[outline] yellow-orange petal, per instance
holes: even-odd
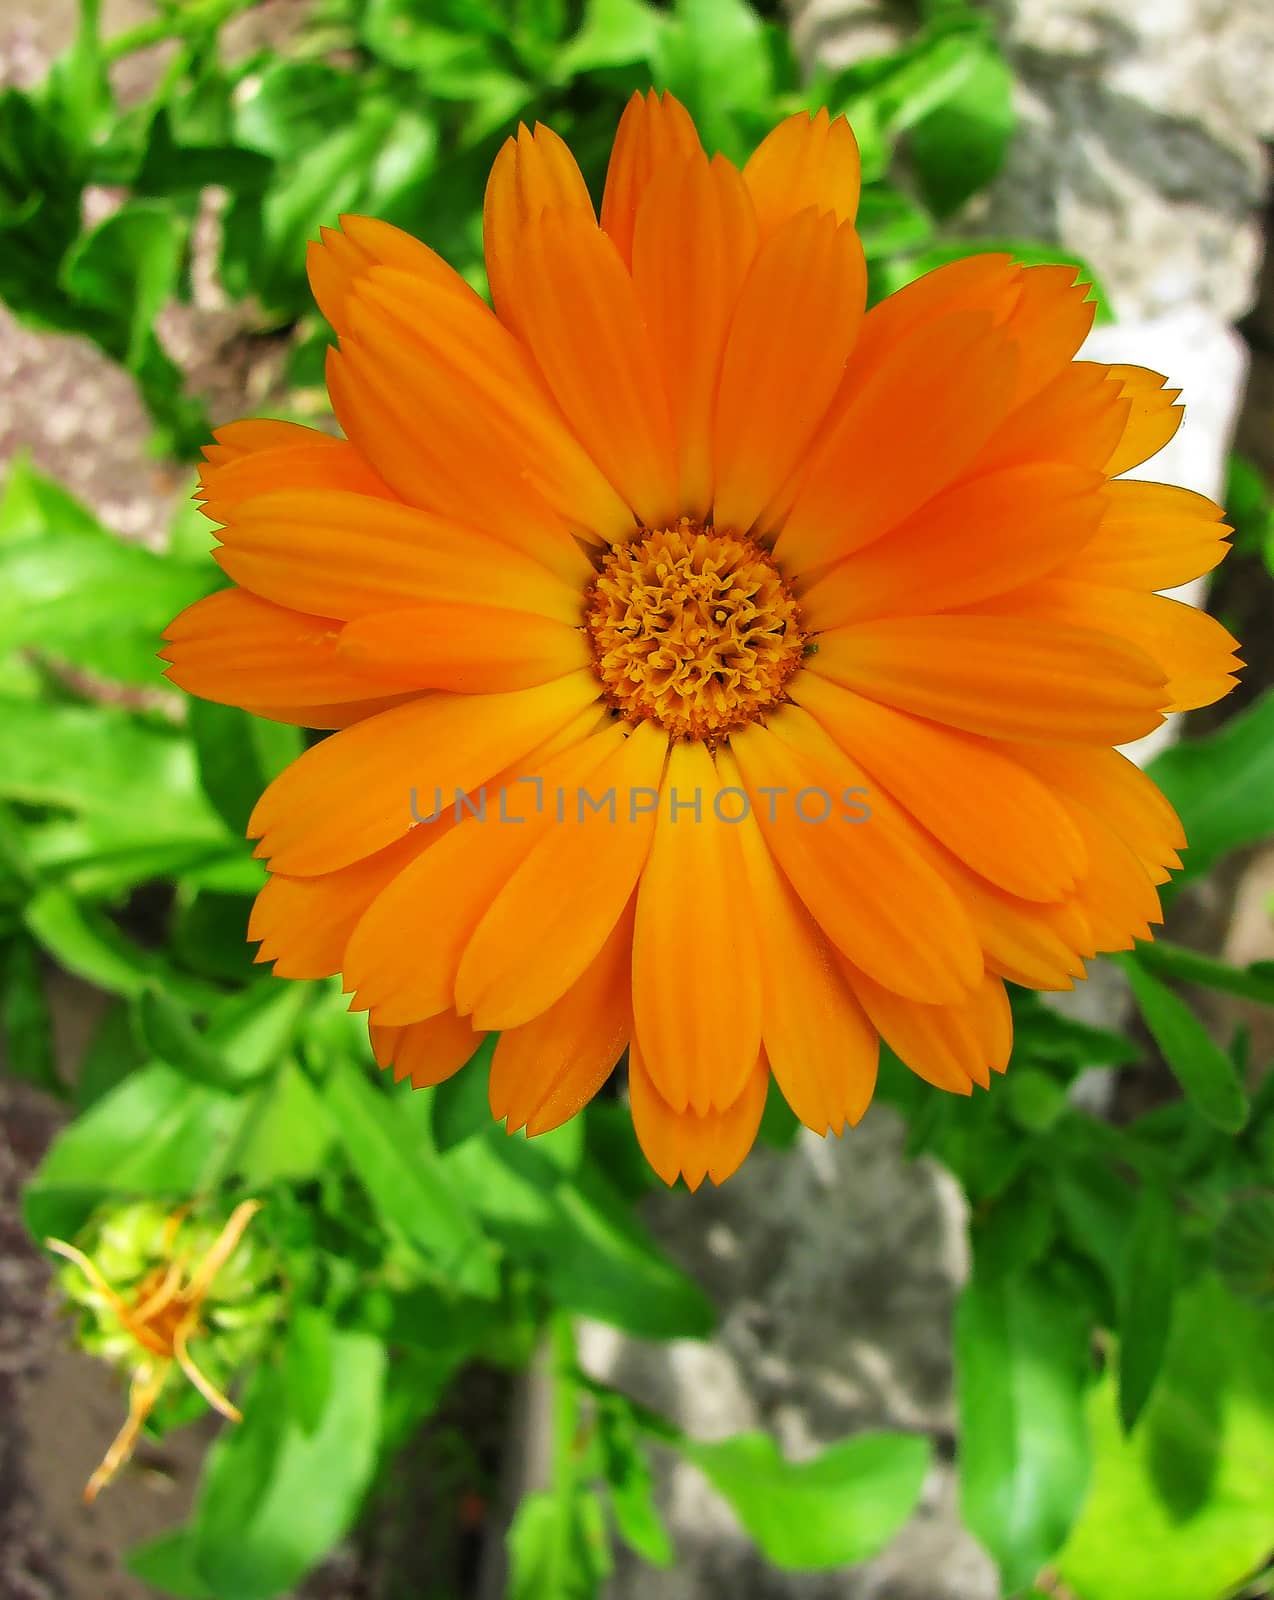
[[[479,795],[463,820],[452,824],[377,896],[357,926],[347,946],[344,973],[358,1008],[371,1008],[384,1023],[407,1023],[453,1007],[457,972],[466,946],[492,900],[554,821],[556,791],[584,784],[621,736],[613,724],[603,732],[594,732],[550,756],[538,755],[518,778],[506,772],[488,795]],[[440,804],[447,809],[454,789],[442,785]]]
[[[1184,489],[1123,479],[1108,485],[1104,495],[1106,509],[1093,539],[1056,574],[1084,581],[1151,591],[1175,588],[1211,570],[1228,553],[1231,528],[1221,520],[1224,513],[1213,501]]]
[[[1234,675],[1243,664],[1237,656],[1238,642],[1216,619],[1194,606],[1164,596],[1054,577],[986,603],[986,609],[1011,608],[1015,617],[1047,627],[1056,625],[1093,629],[1131,646],[1156,663],[1166,681],[1165,710],[1182,711],[1210,704],[1228,693],[1237,680]]]
[[[1105,370],[1088,363],[1072,362],[1013,409],[988,439],[967,470],[971,477],[1029,462],[1054,461],[1101,472],[1126,425],[1130,407],[1117,382],[1105,376]]]
[[[337,399],[342,425],[399,491],[413,502],[495,533],[505,542],[536,553],[562,571],[578,574],[581,552],[566,535],[563,524],[593,540],[631,529],[631,514],[567,426],[521,344],[482,303],[463,301],[406,274],[382,268],[370,271],[352,290],[349,309],[350,336],[342,340],[344,385]]]
[[[831,119],[825,107],[813,112],[797,112],[783,120],[764,138],[746,164],[743,175],[752,196],[763,235],[771,233],[790,218],[808,207],[831,214],[838,223],[855,221],[861,185],[861,165],[858,145],[848,121],[843,115]]]
[[[342,441],[301,424],[272,419],[248,418],[226,424],[212,431],[214,443],[202,446],[202,453],[207,467],[201,467],[201,472],[222,467],[237,459],[260,451],[328,441],[338,447]]]
[[[1020,293],[1005,324],[1005,334],[1016,343],[1019,354],[1014,376],[1015,402],[1021,403],[1065,369],[1091,331],[1097,303],[1089,298],[1092,286],[1080,280],[1077,268],[1069,265],[1034,265],[1021,268]]]
[[[296,610],[348,620],[370,613],[397,610],[414,602],[425,604],[484,604],[538,613],[572,626],[579,622],[580,590],[534,559],[482,533],[407,505],[342,491],[294,490],[261,495],[240,504],[221,534],[224,544],[214,557],[229,577],[260,596]]]
[[[395,499],[394,493],[350,442],[311,429],[296,427],[287,440],[239,450],[220,460],[206,462],[200,471],[199,497],[204,513],[214,521],[227,522],[244,500],[290,488],[314,491],[332,490]]]
[[[1174,437],[1184,417],[1184,407],[1177,403],[1181,390],[1167,388],[1167,378],[1140,366],[1112,365],[1107,370],[1110,378],[1120,383],[1123,396],[1130,404],[1130,416],[1119,443],[1106,464],[1107,474],[1114,477],[1140,464],[1158,452]]]
[[[693,1193],[707,1176],[718,1186],[738,1168],[755,1142],[768,1091],[769,1071],[762,1056],[746,1077],[737,1098],[727,1106],[715,1107],[702,1115],[689,1108],[677,1110],[663,1098],[634,1039],[629,1054],[629,1094],[635,1132],[649,1164],[665,1183],[672,1185],[680,1175]]]
[[[1075,898],[1090,926],[1098,950],[1104,952],[1131,949],[1135,940],[1151,938],[1150,926],[1162,922],[1162,914],[1152,872],[1112,827],[1077,801],[1069,806],[1072,816],[1084,839],[1090,870],[1077,887]]]
[[[524,227],[518,270],[519,328],[552,394],[581,442],[612,484],[648,527],[662,527],[678,516],[676,452],[668,405],[649,333],[642,318],[631,279],[608,236],[576,213],[549,211]]]
[[[633,906],[631,901],[597,953],[573,984],[543,1012],[525,1024],[502,1032],[492,1061],[489,1095],[493,1117],[506,1121],[510,1134],[524,1127],[531,1136],[553,1129],[578,1113],[604,1085],[628,1042],[631,1025],[630,991]]]
[[[452,1076],[470,1061],[485,1036],[473,1029],[468,1019],[457,1016],[454,1012],[445,1012],[427,1020],[402,1027],[389,1027],[370,1022],[369,1034],[377,1064],[384,1070],[392,1067],[395,1084],[407,1077],[415,1089],[436,1086]]]
[[[767,726],[754,724],[731,738],[731,749],[766,842],[786,876],[828,939],[847,957],[901,993],[920,998],[960,999],[978,980],[982,971],[981,952],[963,909],[942,880],[924,863],[911,840],[916,828],[883,796],[872,793],[865,775],[804,712],[790,705],[769,717]],[[872,809],[868,821],[848,821],[864,798]],[[819,817],[827,809],[826,820],[806,821],[803,816]],[[816,797],[799,809],[802,794]]]
[[[864,319],[855,350],[851,378],[860,379],[886,359],[901,340],[953,314],[974,312],[990,319],[992,327],[1003,328],[1020,297],[1023,269],[1003,252],[990,252],[969,256],[927,272],[873,306]]]
[[[632,248],[632,274],[638,305],[646,324],[669,404],[677,452],[680,506],[684,515],[703,517],[711,507],[713,488],[712,436],[724,348],[739,296],[756,248],[757,232],[751,203],[737,170],[719,156],[710,163],[700,154],[663,167],[647,184],[636,217]]]
[[[665,169],[680,167],[690,157],[703,155],[695,125],[682,104],[666,91],[661,97],[652,88],[644,95],[635,90],[620,119],[610,157],[601,206],[600,223],[626,265],[632,264],[636,218],[649,184]]]
[[[166,627],[160,658],[170,663],[164,675],[188,692],[218,703],[241,706],[271,702],[318,706],[369,699],[379,687],[337,657],[341,622],[283,608],[241,590],[229,589],[214,593],[186,608]]]
[[[711,757],[701,742],[677,742],[671,746],[653,837],[638,891],[633,948],[634,1029],[650,1074],[664,1099],[676,1112],[690,1108],[701,1116],[734,1103],[755,1063],[760,1045],[759,971],[752,916],[734,826],[722,821],[718,795],[723,786]]]
[[[846,1123],[857,1125],[872,1098],[876,1079],[878,1039],[846,983],[830,946],[778,868],[754,818],[748,815],[738,825],[754,914],[761,964],[763,1046],[776,1082],[797,1117],[817,1134],[841,1133]],[[718,768],[731,787],[742,788],[742,780],[727,749],[717,753]]]
[[[1040,739],[1121,744],[1146,734],[1161,724],[1168,698],[1162,669],[1138,647],[1099,631],[1013,615],[966,614],[884,619],[823,632],[807,668],[879,702],[976,734],[994,738]]]
[[[963,606],[1043,577],[1079,552],[1093,537],[1105,507],[1100,491],[1106,480],[1097,472],[1053,462],[1035,462],[972,478],[939,494],[895,530],[828,570],[801,595],[802,612],[812,632],[881,615],[915,615]]]
[[[866,267],[857,235],[850,224],[838,225],[833,216],[806,211],[781,224],[757,252],[742,288],[723,356],[713,439],[715,467],[714,521],[717,528],[746,533],[796,469],[838,389],[862,317],[866,291]]]
[[[340,229],[320,228],[320,242],[311,242],[307,248],[307,266],[311,289],[321,312],[336,332],[345,333],[348,296],[353,285],[374,266],[388,266],[436,286],[464,302],[481,305],[480,297],[442,257],[415,237],[379,219],[350,215],[342,216]]]
[[[1002,979],[988,974],[964,1003],[949,1005],[928,1005],[905,999],[873,982],[863,973],[850,970],[848,980],[866,1012],[892,1050],[907,1067],[933,1086],[968,1096],[974,1083],[988,1088],[990,1071],[1004,1071],[1012,1050],[1012,1020]]]
[[[365,690],[369,679],[388,686],[439,689],[465,694],[487,694],[531,687],[590,666],[592,656],[581,629],[542,615],[481,605],[435,604],[366,615],[344,626],[337,643],[337,660],[359,676]]]
[[[274,870],[299,875],[330,872],[376,852],[411,831],[413,790],[442,790],[444,806],[456,792],[469,793],[545,740],[572,724],[597,700],[597,682],[590,672],[581,672],[536,688],[489,696],[426,695],[339,733],[307,751],[268,786],[249,820],[248,836],[260,839],[256,854],[270,861]]]
[[[586,969],[624,911],[647,857],[655,827],[654,801],[659,793],[668,749],[668,734],[648,721],[614,744],[584,786],[552,800],[555,819],[490,903],[468,944],[457,971],[456,1005],[487,1029],[506,1029],[524,1024],[558,1000]]]
[[[1105,821],[1153,874],[1182,865],[1177,851],[1186,847],[1186,833],[1167,798],[1136,764],[1117,750],[1057,745],[1024,744],[1006,747],[1006,753],[1049,785],[1062,800],[1076,800]]]
[[[1072,889],[1087,865],[1080,836],[1046,786],[1000,753],[995,744],[865,699],[813,673],[802,673],[793,684],[793,697],[863,769],[869,787],[887,792],[926,830],[970,868],[1009,893],[1028,900],[1056,900]]]
[[[788,572],[800,576],[846,556],[891,530],[963,473],[1004,414],[1015,361],[1014,348],[995,331],[988,313],[957,312],[928,323],[904,336],[876,366],[867,370],[793,484],[784,492],[789,510],[771,513],[782,523],[774,551]]]
[[[384,849],[331,873],[307,877],[271,873],[255,900],[248,923],[247,940],[259,943],[256,962],[273,962],[275,975],[282,978],[315,979],[336,975],[342,968],[346,944],[356,924],[380,891],[429,844],[428,830],[417,829]]]
[[[487,274],[494,306],[501,320],[516,332],[524,331],[526,312],[523,277],[527,230],[547,211],[570,215],[596,230],[596,217],[587,187],[569,148],[553,130],[537,123],[533,132],[520,124],[516,136],[508,138],[496,157],[488,181],[484,205],[484,249]]]

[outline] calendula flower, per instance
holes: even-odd
[[[1094,312],[1072,270],[983,255],[934,271],[867,312],[856,143],[845,120],[799,114],[776,127],[742,170],[705,152],[683,107],[635,96],[620,123],[598,218],[569,149],[548,128],[520,129],[498,155],[487,190],[484,243],[494,311],[426,246],[382,223],[353,216],[311,248],[310,281],[338,338],[327,381],[343,440],[279,422],[249,421],[221,430],[202,476],[206,512],[223,526],[217,559],[236,586],[184,612],[169,632],[170,677],[196,694],[334,733],[275,779],[250,823],[271,872],[249,930],[281,975],[339,974],[369,1016],[377,1060],[418,1085],[438,1083],[499,1030],[489,1086],[494,1116],[535,1134],[572,1116],[595,1094],[625,1050],[635,1131],[661,1177],[721,1181],[752,1145],[771,1075],[801,1121],[820,1133],[857,1122],[872,1096],[880,1037],[929,1082],[965,1095],[1007,1064],[1012,1029],[1004,982],[1067,989],[1091,955],[1146,939],[1183,834],[1167,802],[1114,746],[1150,732],[1168,711],[1212,702],[1232,685],[1234,641],[1209,617],[1155,593],[1209,569],[1225,551],[1218,507],[1179,489],[1118,480],[1171,437],[1181,413],[1158,374],[1074,360]]]
[[[277,1271],[270,1253],[242,1248],[242,1235],[262,1203],[252,1200],[241,1203],[220,1226],[192,1217],[186,1207],[167,1213],[153,1202],[137,1202],[109,1212],[92,1223],[82,1247],[55,1238],[46,1239],[45,1246],[71,1264],[61,1275],[61,1287],[81,1314],[79,1344],[130,1376],[128,1417],[83,1492],[90,1504],[129,1458],[174,1369],[179,1369],[209,1405],[231,1421],[241,1421],[240,1412],[204,1373],[191,1354],[190,1343],[199,1342],[229,1372],[254,1355],[279,1309],[279,1295],[271,1287]]]

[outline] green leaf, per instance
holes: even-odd
[[[153,339],[156,317],[175,291],[186,240],[183,220],[165,204],[147,200],[131,200],[79,239],[63,264],[62,281],[69,295],[107,316],[120,333],[108,343],[108,351],[133,370],[139,368],[149,342]]]
[[[695,120],[705,147],[739,160],[750,153],[732,113],[742,109],[756,112],[768,107],[773,83],[773,58],[765,26],[746,0],[677,0],[659,39],[652,74],[656,87],[669,90],[684,103]]]
[[[989,184],[1000,170],[1015,126],[1012,73],[990,40],[968,47],[969,71],[940,105],[913,124],[907,142],[924,198],[935,215],[943,219],[957,210],[969,197]]]
[[[195,1567],[210,1589],[229,1600],[266,1600],[289,1589],[338,1543],[353,1524],[374,1472],[379,1444],[386,1354],[380,1342],[365,1333],[332,1329],[330,1336],[331,1371],[339,1377],[327,1387],[325,1404],[308,1432],[290,1408],[291,1391],[282,1371],[262,1368],[244,1401],[244,1422],[224,1430],[211,1450],[192,1519]]]
[[[976,1273],[961,1297],[955,1321],[960,1451],[960,1495],[963,1520],[997,1562],[1006,1594],[1027,1586],[1065,1541],[1086,1489],[1090,1467],[1083,1399],[1090,1375],[1087,1319],[1068,1297],[1055,1288],[1039,1270],[987,1279]]]
[[[770,1435],[752,1432],[710,1444],[684,1440],[677,1447],[731,1504],[745,1529],[768,1560],[786,1570],[811,1571],[866,1560],[880,1552],[910,1518],[918,1502],[929,1463],[929,1442],[921,1436],[880,1432],[861,1434],[827,1448],[811,1459],[795,1463],[784,1461]]]
[[[581,25],[576,34],[558,54],[554,63],[554,81],[565,84],[575,76],[602,68],[647,63],[656,57],[666,19],[644,0],[586,0]]]
[[[490,1035],[481,1045],[473,1058],[459,1071],[437,1086],[433,1096],[431,1114],[434,1141],[439,1152],[443,1153],[490,1126],[492,1118],[488,1094],[490,1064],[497,1038]]]
[[[1177,883],[1198,876],[1231,851],[1274,837],[1274,691],[1268,691],[1254,706],[1227,721],[1219,731],[1204,739],[1187,740],[1160,753],[1146,770],[1177,810],[1189,843],[1183,857],[1184,868]]]
[[[644,1561],[661,1568],[669,1568],[676,1558],[672,1542],[655,1503],[653,1478],[632,1406],[621,1395],[610,1393],[597,1395],[596,1415],[603,1476],[606,1480],[612,1512],[621,1537]]]
[[[35,1236],[73,1237],[95,1206],[112,1195],[183,1197],[198,1193],[237,1137],[252,1104],[250,1097],[228,1095],[196,1083],[166,1065],[150,1064],[136,1070],[69,1124],[54,1142],[26,1190],[23,1202],[28,1225]]]
[[[158,986],[151,984],[138,995],[135,1012],[139,1043],[147,1056],[165,1063],[197,1082],[232,1092],[242,1089],[244,1083],[217,1049],[210,1044],[194,1025],[187,1009]]]
[[[334,1365],[335,1331],[328,1316],[315,1306],[296,1306],[291,1315],[283,1360],[283,1371],[289,1410],[305,1434],[313,1435],[321,1425],[335,1376]]]
[[[1141,1192],[1128,1239],[1119,1302],[1119,1404],[1121,1421],[1126,1431],[1132,1430],[1152,1393],[1168,1344],[1178,1272],[1178,1223],[1171,1197],[1149,1184]]]
[[[248,1188],[259,1191],[284,1180],[305,1181],[325,1174],[336,1137],[321,1100],[303,1071],[293,1062],[287,1060],[261,1092],[261,1097],[234,1166]]]
[[[67,970],[106,991],[127,996],[140,996],[162,971],[160,960],[131,943],[109,920],[89,906],[80,903],[62,889],[50,888],[38,893],[25,909],[25,923],[39,944]]]
[[[857,224],[865,254],[870,261],[885,256],[892,256],[923,247],[932,236],[933,228],[930,218],[912,202],[894,188],[884,184],[874,184],[864,188],[861,196]]]
[[[1268,1317],[1230,1295],[1209,1274],[1179,1295],[1168,1355],[1136,1431],[1125,1436],[1119,1420],[1115,1374],[1106,1375],[1087,1405],[1094,1450],[1093,1482],[1081,1516],[1056,1563],[1063,1583],[1080,1600],[1222,1600],[1259,1566],[1274,1545],[1274,1504],[1269,1489],[1274,1450],[1274,1348]]]
[[[175,1600],[219,1600],[214,1593],[200,1577],[194,1563],[194,1541],[190,1529],[182,1527],[167,1532],[133,1547],[125,1554],[124,1563],[129,1572],[156,1591]]]
[[[611,1568],[600,1504],[593,1492],[577,1487],[569,1493],[535,1492],[523,1497],[508,1534],[510,1572],[505,1600],[594,1600]]]
[[[243,838],[252,812],[266,785],[304,750],[302,731],[294,727],[270,722],[239,709],[192,697],[187,702],[188,725],[193,738],[201,785],[212,804],[235,836]]]
[[[1164,1059],[1192,1103],[1207,1120],[1227,1132],[1238,1132],[1246,1123],[1249,1105],[1233,1059],[1214,1041],[1192,1010],[1166,987],[1133,956],[1115,958],[1127,976],[1137,1005]]]
[[[404,1117],[393,1096],[377,1089],[348,1061],[335,1067],[326,1083],[325,1100],[337,1126],[353,1170],[385,1222],[410,1240],[443,1277],[477,1295],[495,1295],[498,1279],[492,1252],[465,1200],[463,1191],[440,1161],[437,1152]]]
[[[1138,948],[1137,957],[1139,965],[1157,976],[1183,983],[1195,984],[1274,1006],[1274,964],[1260,961],[1242,969],[1183,947],[1157,939]]]
[[[37,946],[30,939],[19,934],[9,939],[0,952],[0,1055],[6,1070],[59,1097],[65,1096],[66,1090],[56,1071],[52,1025]]]

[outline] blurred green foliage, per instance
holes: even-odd
[[[282,1329],[245,1380],[243,1424],[218,1436],[187,1525],[133,1552],[131,1569],[161,1593],[204,1600],[263,1600],[287,1590],[348,1533],[384,1485],[398,1450],[476,1365],[515,1374],[546,1349],[554,1401],[552,1486],[525,1499],[509,1533],[510,1597],[573,1600],[600,1592],[616,1536],[655,1566],[677,1559],[653,1500],[651,1446],[691,1461],[730,1502],[767,1561],[798,1570],[862,1561],[881,1549],[919,1503],[931,1441],[903,1431],[857,1436],[793,1466],[759,1433],[703,1444],[579,1370],[570,1319],[589,1315],[647,1340],[706,1337],[714,1308],[638,1220],[649,1178],[622,1106],[602,1099],[558,1133],[529,1142],[490,1125],[483,1057],[439,1090],[393,1089],[371,1074],[366,1034],[334,985],[279,982],[253,966],[244,928],[262,874],[241,836],[256,794],[304,745],[299,731],[157,693],[156,638],[169,617],[219,582],[198,517],[182,513],[164,554],[121,542],[55,483],[16,461],[0,502],[0,1000],[9,1068],[64,1100],[70,1117],[25,1195],[31,1231],[72,1239],[143,1202],[266,1200],[253,1234],[280,1265]],[[157,331],[160,311],[189,297],[196,221],[211,217],[215,274],[254,331],[288,335],[290,388],[271,409],[300,410],[327,343],[304,284],[305,241],[344,210],[370,211],[421,234],[481,287],[481,196],[490,160],[519,117],[549,122],[571,142],[596,193],[623,102],[653,81],[686,101],[710,145],[740,160],[785,112],[820,104],[850,114],[864,153],[863,235],[876,296],[971,248],[944,225],[998,171],[1014,129],[1010,77],[986,14],[960,0],[930,0],[898,51],[802,78],[780,19],[728,0],[314,0],[270,47],[232,49],[237,0],[172,0],[127,36],[100,38],[96,0],[84,0],[78,37],[38,91],[0,96],[0,297],[30,326],[85,335],[133,374],[154,420],[158,451],[190,459],[209,425]],[[1269,1361],[1274,1272],[1274,1078],[1248,1096],[1244,1038],[1219,1044],[1180,995],[1184,985],[1274,1003],[1274,969],[1238,969],[1161,942],[1124,962],[1147,1032],[1124,1036],[1069,1021],[1029,994],[1016,995],[1017,1052],[1004,1084],[968,1102],[940,1095],[888,1060],[879,1094],[907,1119],[910,1151],[945,1163],[968,1195],[974,1269],[956,1318],[961,1508],[1015,1595],[1060,1573],[1077,1600],[1221,1600],[1274,1547],[1274,1507],[1253,1488],[1274,1457]],[[1274,832],[1274,699],[1266,698],[1213,736],[1162,755],[1154,772],[1186,821],[1189,878]],[[1185,1092],[1119,1127],[1082,1110],[1069,1091],[1084,1069],[1144,1061],[1150,1037]],[[105,1008],[70,1082],[58,1077],[42,974],[52,962],[102,991]],[[149,97],[120,105],[111,84],[118,62],[160,44]],[[796,1124],[772,1095],[762,1137],[789,1145]],[[466,1467],[449,1513],[492,1486]],[[156,1415],[158,1432],[192,1415],[190,1395]],[[1248,527],[1269,508],[1240,476]],[[1008,242],[1024,260],[1057,259],[1045,246]]]

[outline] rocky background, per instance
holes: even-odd
[[[689,1467],[662,1463],[666,1508],[683,1561],[673,1574],[622,1563],[610,1589],[614,1600],[988,1600],[998,1593],[990,1563],[959,1525],[954,1504],[951,1312],[967,1264],[957,1188],[931,1165],[905,1163],[898,1120],[879,1105],[842,1142],[808,1139],[782,1158],[761,1149],[725,1190],[655,1203],[651,1222],[722,1308],[721,1330],[710,1345],[645,1346],[600,1327],[584,1330],[584,1358],[593,1369],[707,1438],[765,1425],[794,1456],[862,1427],[918,1428],[937,1440],[937,1459],[919,1516],[879,1559],[852,1572],[793,1578],[761,1567],[723,1505]],[[1093,353],[1172,372],[1191,407],[1186,429],[1154,471],[1215,495],[1231,438],[1274,478],[1274,269],[1259,288],[1274,122],[1274,10],[1263,0],[996,0],[993,8],[1018,76],[1021,126],[1004,175],[958,222],[967,234],[1058,240],[1097,267],[1121,320],[1099,334]],[[98,1366],[64,1349],[44,1265],[28,1246],[17,1212],[17,1192],[57,1125],[53,1105],[0,1077],[0,1600],[141,1600],[147,1590],[118,1574],[119,1551],[180,1519],[206,1438],[195,1428],[127,1476],[90,1512],[78,1507],[78,1488],[117,1424],[121,1401]],[[146,422],[127,378],[78,342],[20,330],[0,312],[0,461],[23,448],[127,537],[158,539],[187,480],[146,455]],[[260,406],[277,375],[277,352],[246,338],[211,290],[164,332],[223,418]],[[1249,961],[1274,954],[1262,906],[1274,879],[1274,864],[1258,856],[1240,876],[1184,910],[1173,936]],[[891,44],[905,27],[906,7],[857,0],[808,0],[792,6],[795,35],[806,57],[840,64]],[[70,32],[75,0],[0,0],[0,83],[32,84]],[[1211,602],[1237,617],[1253,666],[1243,695],[1274,680],[1274,624],[1252,615],[1242,569],[1228,563]],[[318,1600],[393,1600],[368,1552],[349,1552],[306,1588]],[[59,1015],[68,1060],[91,1019],[92,996],[62,984]],[[517,1478],[537,1475],[535,1377],[528,1380]],[[289,27],[295,0],[270,0],[239,25],[268,32]],[[104,24],[112,31],[150,14],[141,0],[107,0]]]

